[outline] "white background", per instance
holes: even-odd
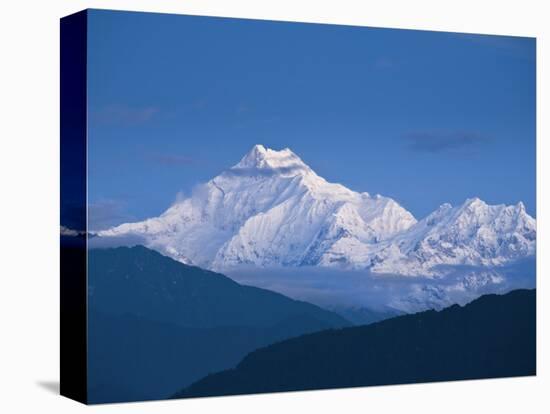
[[[546,280],[549,267],[547,240],[548,228],[548,190],[544,190],[540,183],[548,183],[548,123],[550,13],[544,9],[544,1],[423,0],[385,1],[253,1],[207,0],[91,1],[61,0],[39,1],[14,0],[3,2],[0,17],[0,319],[0,413],[70,412],[119,413],[213,412],[258,412],[265,413],[298,412],[341,413],[365,412],[478,413],[485,412],[536,413],[550,411],[550,385],[548,327],[548,291]],[[492,380],[295,393],[97,406],[89,408],[56,395],[55,388],[58,381],[59,311],[58,252],[59,166],[59,79],[59,18],[87,7],[168,12],[315,22],[536,36],[538,52],[538,272],[538,376],[534,378]]]

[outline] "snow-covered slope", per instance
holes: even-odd
[[[499,205],[488,205],[477,197],[465,201],[461,206],[453,207],[449,204],[445,204],[427,217],[397,236],[390,242],[380,246],[379,250],[371,259],[372,270],[376,272],[416,275],[431,275],[444,272],[437,265],[472,265],[495,266],[502,265],[518,259],[534,255],[536,246],[536,221],[526,213],[523,203],[511,206]]]
[[[534,219],[527,215],[521,203],[515,206],[489,206],[477,199],[467,200],[463,206],[453,208],[447,204],[418,223],[412,214],[390,198],[355,192],[339,184],[330,183],[318,175],[288,148],[277,152],[257,144],[239,163],[198,188],[192,196],[176,203],[160,216],[137,223],[127,223],[98,233],[99,237],[139,236],[147,246],[181,261],[207,268],[221,270],[244,264],[260,266],[330,266],[346,268],[370,268],[373,272],[412,275],[436,275],[439,271],[434,266],[444,264],[499,265],[534,253],[536,233]]]

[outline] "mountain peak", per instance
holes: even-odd
[[[521,201],[520,201],[516,204],[516,208],[522,213],[526,213],[526,209],[524,203]]]
[[[483,206],[487,204],[484,201],[477,197],[467,199],[464,203],[464,206]]]
[[[295,153],[288,148],[285,148],[281,150],[276,150],[257,144],[241,159],[239,163],[232,167],[232,169],[267,169],[285,172],[290,172],[296,170],[309,170],[309,168]]]
[[[428,215],[425,219],[426,223],[430,226],[431,226],[437,223],[443,218],[448,215],[448,214],[453,208],[451,204],[449,203],[444,203],[439,206],[440,207]]]
[[[459,212],[460,210],[463,214],[472,215],[476,215],[481,214],[491,208],[486,202],[477,197],[467,199],[459,208]]]

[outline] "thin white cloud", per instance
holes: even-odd
[[[123,104],[110,104],[91,112],[91,121],[101,125],[118,125],[129,126],[138,125],[150,121],[159,112],[159,108],[153,106],[135,107]]]

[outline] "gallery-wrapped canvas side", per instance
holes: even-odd
[[[62,18],[60,24],[60,130],[60,193],[61,197],[60,232],[60,394],[84,403],[87,401],[87,326],[86,237],[86,167],[87,163],[86,148],[86,118],[87,10]]]

